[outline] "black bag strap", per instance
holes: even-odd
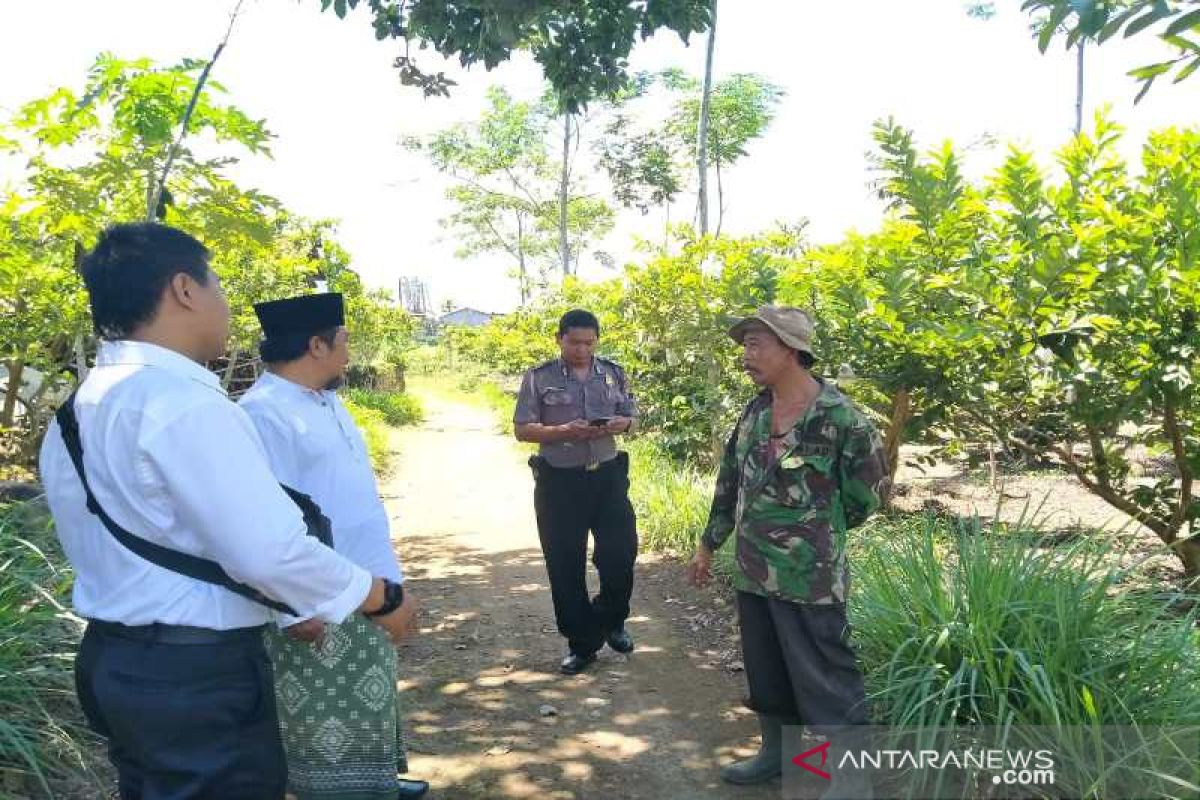
[[[184,553],[156,544],[129,532],[113,520],[98,503],[91,489],[84,470],[82,444],[74,407],[76,391],[70,396],[55,413],[64,442],[85,491],[88,510],[99,518],[115,539],[128,549],[151,563],[184,576],[219,586],[271,609],[295,616],[295,610],[283,603],[270,599],[260,591],[235,580],[215,561]],[[310,513],[316,513],[328,528],[328,521],[309,497],[284,486],[286,492],[300,505],[311,531]],[[312,508],[306,508],[302,501]]]

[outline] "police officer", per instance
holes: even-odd
[[[571,310],[560,319],[557,337],[561,356],[525,372],[514,415],[515,435],[519,441],[539,443],[541,452],[529,460],[535,476],[534,502],[541,544],[547,567],[558,630],[568,640],[569,652],[559,665],[562,674],[577,675],[596,660],[596,652],[606,643],[617,652],[630,653],[635,645],[624,626],[629,610],[637,542],[635,514],[628,497],[628,455],[617,450],[614,436],[631,432],[638,412],[621,367],[593,354],[601,332],[597,317],[585,310]],[[595,538],[593,560],[600,578],[600,592],[589,601],[586,582],[586,554],[589,529]]]

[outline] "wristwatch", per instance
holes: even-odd
[[[371,612],[363,612],[364,616],[368,618],[372,618],[384,616],[396,610],[403,604],[404,592],[402,584],[393,582],[387,579],[383,579],[384,583],[384,602],[379,608]]]

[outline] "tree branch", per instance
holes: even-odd
[[[212,68],[223,51],[229,40],[244,1],[239,0],[230,16],[230,21],[224,37],[215,50],[212,57],[201,72],[183,119],[179,133],[169,152],[161,174],[148,199],[146,221],[153,222],[157,217],[157,210],[167,178],[187,133],[191,118]]]
[[[1099,469],[1097,465],[1097,480],[1093,480],[1084,465],[1079,463],[1072,452],[1059,445],[1051,445],[1039,448],[1001,429],[975,411],[967,411],[968,415],[985,429],[990,431],[1002,441],[1034,457],[1042,457],[1048,453],[1055,455],[1085,488],[1152,531],[1168,546],[1174,542],[1174,534],[1168,523],[1143,509],[1131,499],[1112,486],[1108,476],[1100,480]]]
[[[1181,483],[1179,500],[1171,519],[1173,530],[1177,531],[1182,527],[1191,504],[1193,487],[1194,475],[1185,450],[1183,433],[1180,428],[1175,404],[1169,401],[1164,405],[1164,429],[1171,444],[1176,464],[1181,476]]]
[[[1086,424],[1085,428],[1088,437],[1089,447],[1092,455],[1097,481],[1100,486],[1111,488],[1111,475],[1107,458],[1099,431],[1093,424]]]

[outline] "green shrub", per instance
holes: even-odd
[[[375,410],[381,413],[386,423],[397,427],[420,423],[424,418],[424,412],[419,401],[410,394],[374,391],[360,388],[353,388],[345,391],[344,395],[345,399],[361,407]]]
[[[390,461],[390,449],[388,445],[388,427],[383,412],[359,405],[352,400],[348,400],[343,403],[362,432],[372,464],[377,473],[386,469]]]

